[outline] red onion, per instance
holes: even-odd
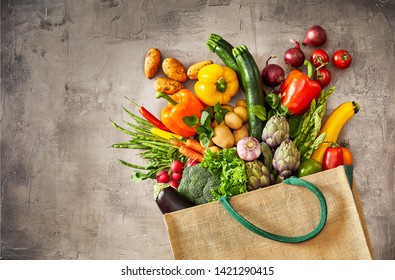
[[[271,55],[266,62],[266,66],[265,67],[262,71],[262,80],[265,85],[273,87],[273,88],[281,84],[284,79],[285,75],[284,71],[282,67],[276,64],[268,64],[269,60],[276,57],[275,55]]]
[[[303,46],[308,45],[316,47],[323,45],[327,40],[326,32],[322,27],[318,25],[314,25],[307,30],[305,38],[303,42]]]
[[[290,67],[294,67],[296,68],[300,66],[304,63],[305,57],[305,56],[302,50],[301,50],[299,42],[296,41],[291,39],[290,42],[294,43],[297,45],[293,48],[291,48],[287,50],[284,54],[284,59],[285,63],[289,65]]]

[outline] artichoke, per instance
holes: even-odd
[[[285,117],[277,115],[273,115],[267,122],[262,132],[262,139],[266,144],[272,148],[277,148],[284,140],[289,139],[289,135],[290,131],[289,125]]]
[[[296,146],[291,140],[288,139],[283,141],[279,147],[276,150],[274,154],[272,164],[273,162],[273,167],[277,170],[282,178],[287,178],[291,176],[293,172],[299,168],[300,164],[300,154]]]
[[[273,180],[274,180],[274,177],[262,162],[258,160],[254,160],[252,161],[246,162],[247,184],[247,187],[248,191],[256,190],[256,189],[264,187],[271,185]]]

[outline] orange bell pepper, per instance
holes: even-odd
[[[183,89],[170,96],[165,94],[166,93],[159,92],[156,94],[156,98],[162,98],[166,99],[169,103],[166,107],[162,109],[160,118],[164,125],[168,128],[174,133],[184,137],[190,137],[196,135],[196,127],[191,127],[185,124],[183,120],[184,117],[195,116],[199,119],[201,118],[201,112],[204,108],[204,106],[199,99],[195,96],[193,92],[188,89]]]

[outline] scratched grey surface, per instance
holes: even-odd
[[[343,71],[333,71],[333,82],[338,88],[329,102],[327,110],[332,110],[343,101],[356,100],[361,106],[361,111],[346,125],[341,135],[341,139],[349,139],[355,159],[355,177],[358,184],[376,259],[395,259],[394,142],[395,116],[394,87],[394,37],[395,5],[393,0],[335,1],[311,1],[273,0],[262,1],[236,0],[165,1],[143,0],[130,1],[124,0],[79,1],[65,0],[11,0],[1,2],[1,259],[171,259],[172,255],[162,217],[154,201],[151,182],[133,183],[129,180],[130,170],[117,163],[117,158],[142,164],[133,151],[109,149],[110,144],[129,139],[111,126],[108,117],[118,122],[128,118],[121,109],[121,104],[129,106],[123,97],[127,95],[157,114],[164,103],[153,98],[153,82],[143,78],[143,57],[150,47],[158,47],[165,57],[175,56],[187,66],[201,59],[220,60],[206,48],[205,43],[210,33],[218,33],[235,45],[247,44],[261,70],[269,54],[281,55],[290,46],[289,39],[302,40],[307,27],[319,23],[327,29],[329,36],[325,49],[331,52],[339,48],[348,49],[354,58],[352,67]],[[312,49],[307,47],[303,51],[310,55]],[[273,61],[283,66],[281,58]]]

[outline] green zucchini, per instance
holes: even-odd
[[[254,59],[245,45],[241,45],[233,49],[233,55],[235,59],[240,72],[246,98],[249,122],[249,132],[250,136],[254,137],[261,141],[262,137],[262,133],[264,126],[264,121],[257,117],[253,112],[252,108],[257,105],[261,105],[264,109],[264,95],[262,79],[260,73],[259,69]]]
[[[242,84],[241,78],[240,71],[232,52],[233,48],[233,47],[229,42],[225,40],[219,35],[215,34],[211,34],[206,44],[209,50],[217,54],[219,58],[223,61],[226,66],[234,70],[237,74],[240,86],[243,87]]]

